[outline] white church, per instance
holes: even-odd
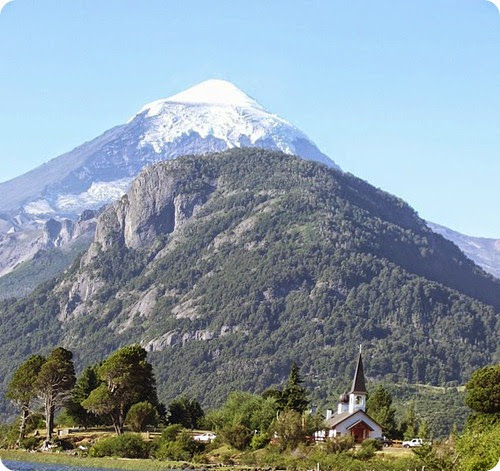
[[[380,437],[383,435],[383,429],[377,422],[366,413],[366,399],[367,395],[361,351],[360,351],[351,390],[348,394],[345,393],[340,396],[336,415],[332,410],[327,410],[326,421],[325,420],[326,429],[315,433],[316,440],[322,441],[327,438],[338,437],[349,435],[353,436],[356,443],[360,443],[366,439]]]

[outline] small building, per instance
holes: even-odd
[[[360,443],[368,438],[382,437],[383,431],[381,425],[378,423],[366,413],[366,401],[367,393],[363,368],[362,356],[360,351],[358,358],[354,377],[351,390],[348,394],[345,393],[340,396],[336,414],[331,410],[327,410],[325,425],[326,429],[315,433],[315,438],[321,441],[327,438],[338,437],[349,435],[353,436],[356,443]]]

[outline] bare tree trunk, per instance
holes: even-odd
[[[45,409],[46,431],[46,440],[50,442],[52,438],[54,425],[54,407],[52,403],[51,398],[47,398],[45,405]]]
[[[112,414],[111,415],[112,423],[116,434],[120,436],[123,432],[123,424],[122,415],[119,409]]]
[[[22,409],[21,418],[20,428],[19,432],[18,445],[20,445],[21,444],[25,437],[26,426],[27,420],[29,416],[29,412],[27,408],[23,407]]]

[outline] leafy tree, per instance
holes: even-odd
[[[492,366],[487,366],[475,371],[466,385],[466,397],[465,401],[468,406],[476,412],[489,414],[494,413],[500,413],[500,364]]]
[[[207,414],[205,421],[211,427],[218,430],[235,425],[242,425],[253,431],[266,432],[275,418],[278,409],[278,405],[274,399],[265,399],[260,396],[248,393],[237,391],[229,394],[224,404],[220,409]]]
[[[280,413],[273,426],[273,430],[276,435],[279,442],[279,446],[281,450],[289,449],[293,449],[297,447],[297,445],[305,440],[306,435],[303,424],[302,416],[298,411],[292,410],[287,410]]]
[[[171,424],[180,424],[186,428],[193,429],[199,427],[201,421],[205,414],[199,402],[195,399],[190,399],[185,396],[183,396],[170,403],[168,410],[168,419]]]
[[[387,435],[391,437],[396,433],[395,410],[392,406],[393,400],[391,394],[382,385],[378,385],[374,391],[369,397],[367,401],[367,413],[377,421],[386,431]]]
[[[14,374],[12,379],[9,384],[6,396],[20,409],[20,422],[18,443],[21,443],[25,437],[26,427],[27,421],[32,412],[32,405],[37,396],[36,381],[41,368],[45,361],[45,358],[39,355],[31,355],[25,362],[20,365]]]
[[[126,415],[130,407],[136,402],[147,401],[156,406],[158,402],[156,392],[156,384],[151,364],[147,360],[147,352],[138,345],[124,347],[110,355],[102,364],[98,371],[99,377],[103,384],[96,388],[82,404],[85,409],[97,415],[108,415],[111,419],[117,434],[122,434]]]
[[[415,402],[416,401],[412,400],[409,405],[407,411],[401,424],[401,430],[405,439],[407,440],[415,438],[417,430],[417,419],[415,409]]]
[[[284,410],[292,410],[301,413],[305,411],[309,403],[306,396],[306,391],[301,385],[303,382],[299,374],[299,367],[294,363],[292,363],[287,386],[283,389],[281,396],[281,405]]]
[[[66,405],[67,414],[73,421],[78,426],[88,427],[101,424],[102,420],[97,415],[90,412],[81,405],[84,400],[88,398],[92,391],[102,383],[98,376],[98,364],[85,368],[80,376],[77,380],[71,396]]]
[[[480,431],[471,429],[466,430],[464,434],[457,439],[456,447],[459,455],[460,466],[457,468],[461,471],[480,471],[493,469],[498,462],[500,454],[500,422],[490,427]]]
[[[43,401],[44,407],[44,413],[46,425],[46,439],[50,441],[52,438],[54,423],[54,416],[56,409],[62,405],[69,397],[76,380],[72,352],[61,347],[58,347],[52,351],[43,364],[37,377],[35,384],[38,396]]]
[[[235,424],[226,427],[221,430],[221,434],[224,441],[228,444],[241,451],[246,449],[250,445],[254,432],[247,427],[241,424]]]
[[[421,438],[430,438],[430,434],[428,422],[425,420],[421,420],[419,421],[418,430],[418,437]]]
[[[131,406],[126,416],[126,422],[134,432],[140,432],[146,430],[147,425],[156,425],[158,418],[158,414],[156,409],[150,402],[144,401],[135,404]]]

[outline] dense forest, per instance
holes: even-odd
[[[128,195],[101,215],[94,244],[62,276],[37,288],[28,298],[4,301],[0,307],[1,326],[0,373],[5,385],[14,366],[33,352],[43,352],[60,343],[74,352],[76,367],[101,360],[113,350],[135,341],[146,347],[155,370],[160,400],[167,402],[183,393],[198,398],[205,407],[218,405],[233,390],[260,392],[284,382],[293,360],[298,362],[314,404],[335,404],[338,391],[348,387],[357,345],[363,344],[367,377],[386,383],[424,383],[453,386],[464,383],[477,368],[495,361],[500,303],[500,283],[472,263],[452,243],[433,233],[406,203],[354,177],[318,164],[258,149],[243,149],[212,155],[183,158],[151,167],[141,174]]]

